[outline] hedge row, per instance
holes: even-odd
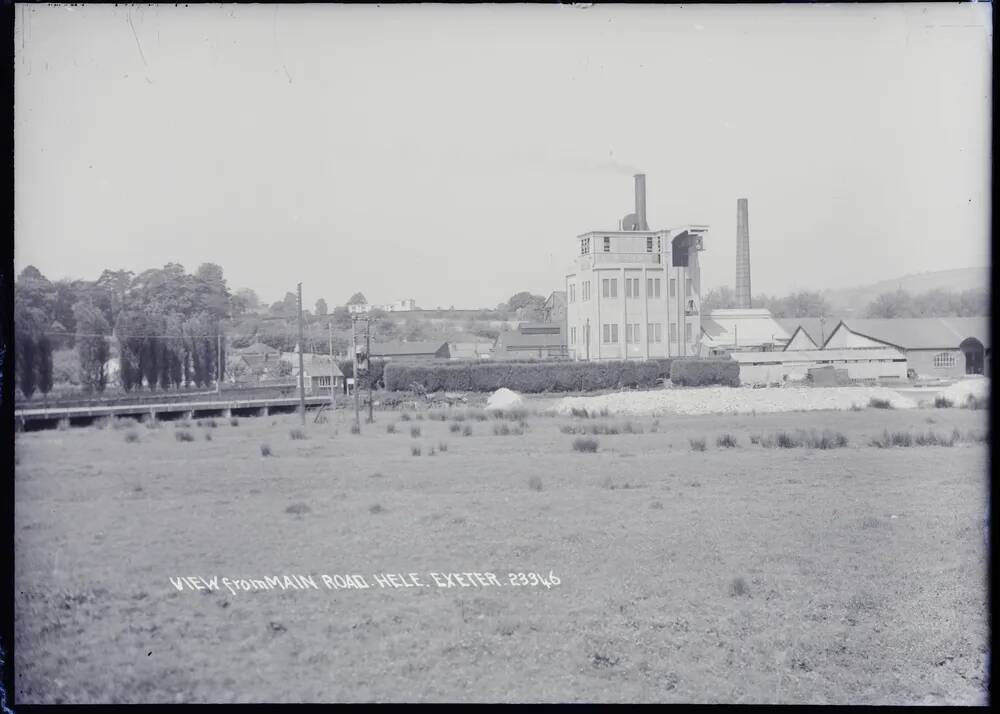
[[[374,359],[369,359],[369,366],[370,375],[373,380],[373,384],[377,387],[382,387],[384,384],[384,371],[386,364],[386,360]],[[346,378],[353,378],[353,360],[346,360],[338,363],[338,366]]]
[[[660,379],[669,378],[671,359],[661,360],[596,362],[569,361],[547,362],[510,362],[430,364],[391,362],[385,366],[384,382],[386,390],[462,391],[485,392],[504,387],[524,393],[585,391],[631,387],[654,387]]]
[[[670,378],[673,385],[684,386],[720,385],[740,387],[740,372],[739,363],[729,359],[703,359],[693,358],[673,360],[670,370]]]

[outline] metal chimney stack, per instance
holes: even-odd
[[[634,174],[635,186],[635,215],[639,230],[645,231],[649,230],[646,218],[646,203],[645,174]]]
[[[736,278],[735,287],[737,306],[744,309],[751,308],[750,252],[749,243],[748,212],[748,202],[746,198],[739,198],[737,204],[737,242],[736,265]]]

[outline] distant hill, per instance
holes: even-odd
[[[829,302],[835,313],[858,314],[864,312],[868,304],[880,294],[901,289],[913,295],[937,289],[953,292],[959,292],[970,289],[990,289],[990,268],[980,267],[928,272],[914,274],[863,286],[824,291],[823,295]]]

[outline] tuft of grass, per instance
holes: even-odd
[[[761,439],[762,439],[761,435],[757,434],[758,435],[752,435],[750,436],[750,440],[751,444],[757,445],[761,443]]]
[[[432,456],[436,455],[436,451],[434,447],[435,446],[430,446],[428,453],[428,456]]]
[[[574,451],[585,453],[595,453],[598,449],[598,443],[597,439],[590,437],[578,437],[573,442],[572,447]]]
[[[144,425],[148,430],[153,430],[161,428],[161,422],[155,418],[151,417],[144,420]]]
[[[458,422],[452,422],[449,427],[449,431],[452,433],[459,433],[462,427]]]
[[[139,433],[134,430],[130,430],[124,434],[124,438],[127,443],[135,443],[139,441]]]
[[[738,576],[731,581],[729,585],[729,594],[733,597],[740,597],[749,595],[749,587],[746,581],[742,576]]]
[[[584,408],[571,408],[571,416],[575,417],[584,418],[589,418],[589,412]]]
[[[662,502],[658,500],[655,500],[650,503],[650,508],[654,510],[663,510],[664,506]]]
[[[185,419],[175,421],[174,426],[177,429],[183,428],[186,429],[191,428],[191,422]]]
[[[217,428],[218,424],[216,420],[213,418],[207,420],[205,425],[209,428]]]
[[[290,514],[299,515],[311,512],[311,508],[305,503],[300,502],[289,505],[290,506],[286,507],[285,512]]]
[[[70,425],[68,420],[60,419],[57,423],[57,429],[60,431],[65,431],[69,429]]]
[[[442,411],[435,410],[428,413],[427,418],[433,421],[447,421],[448,417],[446,413]]]
[[[268,443],[262,443],[260,446],[260,450],[262,457],[269,457],[273,455],[271,448]]]
[[[511,433],[511,429],[509,425],[505,422],[501,422],[494,425],[493,430],[494,435],[508,435]]]
[[[830,430],[825,430],[818,434],[814,431],[810,431],[805,437],[804,441],[808,448],[824,449],[843,448],[848,445],[848,439],[843,433]]]
[[[543,486],[541,478],[536,475],[534,475],[529,478],[528,482],[528,486],[531,490],[539,492],[543,490]]]
[[[204,426],[204,421],[200,419],[195,422],[195,426],[199,428],[200,428]]]
[[[864,529],[869,529],[881,527],[883,524],[883,522],[877,518],[872,516],[867,516],[862,519],[861,526]]]
[[[884,409],[891,409],[893,408],[889,400],[885,399],[878,398],[872,397],[869,402],[869,407],[873,408]]]
[[[724,448],[733,448],[738,446],[738,442],[735,436],[729,433],[725,433],[717,437],[716,442],[717,447]]]
[[[460,412],[456,412],[451,415],[450,419],[454,422],[460,422],[465,421],[467,417],[464,413]]]
[[[869,441],[869,445],[878,448],[903,447],[909,447],[913,445],[914,440],[912,436],[909,432],[891,432],[884,430],[882,434],[873,438]]]
[[[175,440],[179,442],[192,442],[195,440],[193,435],[190,431],[184,430],[179,430],[174,433]]]
[[[404,412],[400,415],[400,420],[403,421],[410,421],[411,417],[408,413]]]
[[[238,418],[236,417],[231,417],[229,421],[230,426],[237,427],[238,427],[240,423]]]
[[[448,451],[448,447],[447,443],[443,442],[439,442],[438,447],[438,451],[442,452],[446,452]]]
[[[954,433],[950,435],[942,435],[932,432],[925,433],[917,433],[914,438],[915,444],[919,446],[937,446],[952,447],[957,439]]]
[[[471,436],[473,432],[471,425],[466,424],[463,428],[462,431],[462,435],[465,436]]]
[[[411,455],[414,456],[420,456],[422,452],[421,448],[419,445],[415,445],[411,447]]]
[[[703,438],[690,438],[689,442],[691,450],[696,451],[704,452],[706,449],[706,440]]]
[[[130,417],[114,418],[112,424],[113,429],[117,430],[126,429],[130,429],[138,425],[138,421]]]
[[[289,430],[289,436],[291,440],[303,440],[307,439],[307,435],[304,429],[297,427]]]
[[[988,402],[989,400],[987,396],[981,397],[977,397],[973,395],[969,395],[963,405],[963,408],[975,410],[983,410],[988,409]]]
[[[376,503],[369,507],[369,512],[373,514],[379,514],[385,512],[386,509],[380,504]]]
[[[212,432],[210,431],[205,431],[204,434],[204,439],[207,441],[212,441]]]
[[[395,423],[390,423],[386,425],[386,433],[391,434],[397,433],[396,432],[396,427]]]
[[[360,435],[361,433],[360,425],[357,422],[352,423],[350,428],[351,434]]]
[[[424,415],[423,413],[419,413],[416,415],[416,419],[421,421],[425,419]]]
[[[850,408],[850,411],[862,411],[863,407],[857,403],[853,403]]]
[[[419,438],[421,435],[421,428],[418,426],[412,426],[410,430],[410,434],[412,438]]]
[[[954,402],[948,398],[941,396],[937,396],[934,401],[934,408],[950,408],[954,406]]]

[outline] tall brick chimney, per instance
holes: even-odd
[[[736,278],[735,287],[737,307],[747,309],[751,308],[751,276],[748,219],[748,202],[746,198],[739,198],[737,204],[737,242],[736,265]]]

